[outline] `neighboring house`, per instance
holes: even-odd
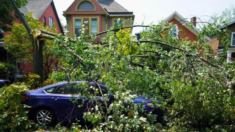
[[[52,27],[54,22],[56,26],[55,28],[58,30],[58,33],[62,33],[63,35],[63,29],[58,16],[57,13],[53,0],[28,0],[28,4],[24,7],[20,8],[21,13],[26,14],[30,12],[33,12],[32,16],[37,19],[46,26]],[[18,74],[21,74],[21,72],[28,73],[33,71],[33,64],[31,63],[16,63],[17,69]],[[0,62],[7,62],[7,57],[9,60],[9,56],[7,52],[4,48],[4,42],[2,41],[0,41]],[[0,34],[0,38],[3,38],[7,33],[8,32],[1,33],[3,32],[1,29]],[[15,19],[14,23],[21,23],[19,18],[16,17],[16,21]]]
[[[199,31],[196,28],[196,17],[192,17],[190,22],[193,24],[194,28],[195,29],[192,29],[188,26],[185,24],[189,22],[177,12],[176,11],[174,12],[163,21],[166,23],[171,23],[175,24],[175,28],[174,26],[173,28],[170,32],[173,36],[174,37],[181,39],[185,39],[188,38],[188,40],[192,41],[196,41],[196,42],[198,41],[197,36]],[[179,30],[182,30],[184,33],[185,34],[179,33]]]
[[[227,62],[230,62],[235,60],[235,20],[231,22],[226,25],[219,28],[221,30],[226,29],[231,31],[231,41],[229,47],[228,45],[227,54]],[[217,40],[217,43],[214,43],[218,45],[217,53],[218,51],[218,53],[222,53],[224,46],[222,45],[221,44],[219,40]]]
[[[93,35],[103,31],[105,31],[116,24],[123,24],[124,27],[131,26],[132,26],[134,19],[134,17],[133,12],[130,12],[115,1],[113,0],[74,0],[74,1],[67,10],[62,14],[66,17],[67,23],[67,30],[69,31],[67,35],[71,37],[72,39],[75,35],[77,37],[81,34],[82,26],[85,25],[85,34],[88,35]],[[131,19],[133,20],[131,21],[127,21]]]

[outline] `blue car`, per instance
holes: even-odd
[[[39,124],[51,125],[57,122],[74,122],[80,119],[80,122],[84,122],[83,113],[91,109],[91,105],[89,102],[89,98],[85,97],[78,96],[83,92],[78,86],[86,83],[90,86],[98,87],[97,83],[93,82],[81,81],[76,81],[71,83],[66,82],[62,82],[51,85],[46,86],[36,90],[32,90],[27,92],[23,95],[24,100],[22,103],[26,105],[30,106],[29,111],[29,118],[35,120]],[[145,102],[144,106],[146,111],[150,112],[158,115],[158,119],[162,118],[162,111],[159,109],[154,109],[149,105],[152,101],[143,97],[138,97],[134,100],[134,104],[140,104]],[[102,94],[107,94],[107,87],[101,83],[99,83],[99,86],[102,90]],[[109,100],[108,105],[110,105],[114,100],[113,94],[109,94]],[[101,94],[96,92],[96,98],[102,102]],[[161,102],[157,100],[157,104]],[[90,91],[94,93],[94,91]]]

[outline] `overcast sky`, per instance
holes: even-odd
[[[194,16],[199,17],[200,17],[201,20],[206,21],[212,15],[221,13],[224,9],[234,7],[235,5],[235,0],[114,0],[117,2],[128,10],[133,12],[135,16],[135,19],[134,24],[142,24],[144,21],[144,24],[149,24],[153,23],[156,24],[160,21],[166,18],[170,15],[175,11],[176,11],[180,14],[185,18],[190,18]],[[66,25],[66,21],[62,14],[72,3],[75,0],[54,0],[55,5],[59,16],[63,25]]]

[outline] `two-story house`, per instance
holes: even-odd
[[[56,26],[55,27],[58,31],[58,33],[62,33],[63,35],[63,29],[58,16],[53,0],[28,0],[28,3],[25,7],[21,7],[20,9],[21,13],[26,14],[27,14],[30,12],[34,13],[32,14],[33,18],[37,19],[46,26],[51,27],[53,27],[53,22]],[[16,63],[17,69],[18,74],[21,74],[22,70],[24,73],[28,73],[33,71],[33,65],[32,63],[22,62],[20,63]],[[0,62],[7,62],[7,57],[9,60],[9,54],[4,48],[4,42],[2,41],[0,41]],[[1,29],[0,31],[0,38],[5,38],[3,37],[9,33],[7,32],[3,32]],[[16,17],[15,16],[15,21],[12,23],[21,23],[20,19]],[[13,12],[12,14],[14,14]]]
[[[123,25],[124,27],[131,26],[132,26],[134,19],[134,17],[133,12],[130,12],[119,4],[114,0],[74,0],[74,1],[67,10],[62,14],[66,17],[67,23],[67,30],[69,31],[67,35],[71,37],[71,38],[75,36],[78,37],[81,33],[82,27],[84,24],[85,28],[85,34],[88,35],[93,35],[103,31],[109,30],[108,29],[118,23]]]
[[[192,17],[190,22],[193,24],[194,28],[192,29],[187,25],[185,24],[188,23],[187,19],[181,16],[179,13],[175,11],[164,20],[165,23],[171,23],[175,24],[175,25],[172,30],[170,34],[172,34],[174,38],[175,37],[179,39],[183,39],[188,38],[188,40],[192,41],[196,41],[196,42],[198,41],[197,36],[199,31],[196,28],[197,21],[196,23],[196,17]],[[182,30],[184,33],[185,34],[179,33],[179,30]]]

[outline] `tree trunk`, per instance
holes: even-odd
[[[43,54],[42,56],[43,50],[43,43],[45,43],[40,41],[38,45],[32,34],[31,33],[31,29],[29,25],[22,14],[21,13],[18,8],[14,0],[10,0],[10,2],[11,2],[16,14],[17,14],[20,19],[22,23],[25,27],[31,40],[33,48],[33,71],[34,73],[39,75],[41,77],[41,81],[43,81]]]
[[[43,48],[44,42],[45,41],[41,40],[38,42],[35,41],[33,48],[33,71],[34,73],[39,75],[41,78],[41,82],[43,82]]]

